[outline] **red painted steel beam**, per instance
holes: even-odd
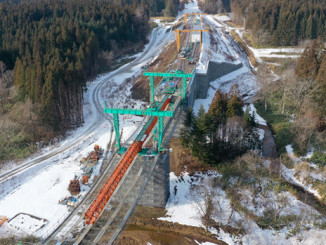
[[[94,224],[118,185],[125,173],[137,154],[141,149],[144,142],[155,125],[158,119],[156,116],[153,121],[148,128],[145,133],[146,137],[140,142],[134,142],[125,154],[122,159],[109,178],[97,196],[88,209],[85,214],[85,218],[86,224]],[[170,102],[170,98],[169,97],[159,110],[164,110]]]

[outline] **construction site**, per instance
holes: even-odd
[[[205,14],[206,1],[183,1],[176,17],[150,17],[150,31],[142,48],[122,57],[115,57],[114,69],[99,75],[85,84],[82,107],[84,120],[83,125],[73,129],[62,138],[55,139],[47,147],[42,147],[34,154],[18,163],[4,163],[0,173],[0,244],[44,244],[57,245],[61,244],[170,245],[233,245],[272,244],[324,244],[326,221],[324,186],[326,182],[325,166],[318,165],[309,160],[313,153],[301,157],[295,154],[294,144],[284,145],[284,153],[278,155],[276,136],[266,114],[267,105],[260,93],[267,79],[273,86],[281,84],[283,64],[293,64],[291,59],[298,59],[304,51],[301,47],[256,48],[249,41],[250,33],[234,23],[234,13]],[[295,120],[292,115],[279,122],[287,126]],[[230,104],[236,105],[237,110],[227,116]],[[232,151],[235,158],[224,158]],[[320,184],[314,186],[303,178]],[[244,148],[249,139],[251,148]],[[231,145],[232,138],[237,147]]]
[[[133,100],[140,99],[148,103],[140,109],[136,109],[127,103],[114,103],[109,95],[103,96],[106,100],[98,100],[104,82],[112,82],[115,74],[111,75],[95,88],[92,95],[96,110],[101,111],[102,129],[111,136],[104,138],[102,146],[96,144],[81,158],[73,160],[79,162],[78,169],[65,185],[69,194],[56,201],[68,212],[54,223],[49,223],[49,219],[30,216],[39,223],[32,234],[40,233],[40,244],[114,244],[127,244],[118,238],[131,216],[136,213],[151,221],[144,213],[151,212],[162,214],[170,195],[170,156],[173,150],[171,146],[171,140],[179,137],[186,111],[194,106],[195,100],[207,97],[209,82],[228,73],[243,67],[241,63],[229,63],[225,62],[220,64],[207,62],[206,67],[206,73],[198,72],[198,64],[209,48],[209,38],[212,33],[210,26],[205,18],[206,14],[196,8],[197,12],[186,12],[168,28],[162,29],[161,33],[157,35],[158,30],[153,31],[153,37],[144,53],[126,67],[122,67],[116,74],[129,73],[133,66],[141,65],[141,72],[131,78],[133,84],[129,89]],[[211,237],[207,236],[203,230],[194,229],[189,232],[200,240],[215,241]],[[137,125],[132,127],[133,132],[124,128],[130,118],[138,117]],[[15,217],[9,220],[5,217],[0,217],[0,225],[6,222],[12,227],[15,222]],[[156,43],[155,39],[160,36],[162,45]],[[125,84],[125,79],[116,91],[122,92],[121,86]],[[81,139],[85,141],[87,133],[92,131],[87,131]],[[153,45],[157,45],[155,51],[150,51]],[[206,48],[203,43],[204,36],[206,41]],[[117,104],[121,107],[111,107]],[[98,123],[91,127],[96,128]],[[7,183],[5,178],[2,182]],[[185,234],[190,231],[186,229]],[[48,228],[45,232],[44,227]]]
[[[177,128],[187,103],[188,85],[193,77],[193,71],[199,58],[201,48],[202,32],[209,31],[203,27],[201,14],[184,14],[185,21],[184,30],[174,30],[176,38],[177,53],[175,62],[169,65],[167,70],[155,71],[148,71],[151,66],[144,68],[143,76],[148,78],[150,88],[149,109],[143,110],[105,107],[104,112],[113,114],[113,122],[115,131],[118,160],[114,159],[118,163],[109,178],[104,184],[100,191],[85,213],[85,222],[87,226],[78,238],[77,243],[85,244],[102,243],[101,239],[104,233],[109,244],[113,243],[137,203],[147,206],[158,207],[164,207],[169,197],[169,152],[167,146],[172,136],[176,137],[178,132]],[[146,123],[139,133],[131,146],[121,146],[120,139],[119,114],[139,115],[147,117]],[[183,40],[181,44],[181,34]],[[134,179],[135,175],[139,178]]]
[[[90,198],[82,206],[89,206],[81,218],[86,225],[73,240],[75,244],[93,244],[105,242],[109,244],[113,243],[132,212],[137,205],[152,207],[164,207],[169,197],[169,149],[168,145],[171,138],[179,136],[180,123],[187,107],[187,99],[189,91],[189,85],[193,80],[195,68],[201,52],[203,33],[208,31],[202,20],[202,13],[184,14],[184,22],[179,28],[174,30],[176,42],[174,44],[177,48],[173,62],[166,67],[155,71],[152,63],[144,67],[143,75],[150,88],[149,104],[148,108],[144,110],[124,108],[109,108],[105,101],[104,113],[113,115],[113,123],[116,139],[116,152],[108,164],[111,168],[106,176],[110,176],[101,180]],[[121,145],[121,132],[119,115],[135,115],[145,117],[144,124],[131,145]],[[74,193],[80,191],[80,187],[77,183],[79,179],[73,179],[69,187]],[[86,169],[82,181],[84,185],[88,180],[87,174],[91,171]],[[78,222],[69,229],[73,232],[78,226]],[[66,237],[62,237],[61,242],[67,244]],[[46,242],[51,243],[51,238]],[[52,235],[58,234],[59,230]],[[95,159],[98,154],[94,154]],[[72,242],[70,238],[68,243]]]

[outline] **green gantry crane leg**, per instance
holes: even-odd
[[[185,103],[186,92],[187,88],[187,82],[186,77],[183,77],[183,92],[182,96],[183,100],[183,103]]]
[[[116,139],[118,148],[120,151],[121,147],[120,141],[119,126],[119,114],[115,113],[113,113],[113,119],[114,127],[116,135]]]
[[[150,98],[150,102],[153,106],[154,102],[154,76],[150,76],[150,87],[151,93]]]
[[[159,134],[158,143],[158,151],[162,151],[165,149],[161,148],[161,146],[163,138],[164,122],[164,117],[158,117],[158,136]]]

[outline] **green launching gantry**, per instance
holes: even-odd
[[[193,77],[193,74],[189,73],[167,73],[149,72],[144,72],[143,75],[145,76],[149,76],[150,80],[150,91],[151,89],[150,102],[152,104],[154,104],[155,100],[154,99],[154,77],[176,77],[183,78],[182,90],[182,94],[183,102],[185,102],[186,93],[187,85],[187,78],[189,78]]]
[[[121,147],[121,143],[119,131],[119,114],[125,114],[143,116],[157,116],[158,118],[158,150],[160,151],[164,149],[161,147],[163,138],[164,124],[164,117],[172,117],[173,115],[173,109],[172,107],[172,111],[161,111],[153,110],[153,108],[152,108],[145,110],[132,109],[114,108],[107,108],[106,105],[106,101],[105,103],[105,107],[104,112],[113,114],[113,118],[114,128],[116,135],[117,146],[119,150],[118,153],[123,153],[125,149],[124,147]]]

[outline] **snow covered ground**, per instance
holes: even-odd
[[[238,50],[235,49],[233,42],[221,27],[221,24],[212,16],[208,15],[204,17],[204,21],[208,26],[210,30],[209,32],[202,32],[202,48],[203,52],[202,52],[198,63],[196,69],[196,73],[206,73],[208,64],[209,61],[222,62],[226,62],[234,64],[238,64],[242,61],[240,56]]]
[[[288,155],[294,164],[293,168],[289,168],[282,164],[282,174],[285,179],[302,187],[307,191],[315,195],[317,198],[321,199],[322,197],[317,188],[312,183],[309,183],[309,180],[316,180],[322,183],[326,183],[326,173],[325,171],[326,167],[317,165],[309,162],[309,157],[310,159],[313,153],[309,153],[303,157],[297,157],[295,154],[291,145],[287,145],[286,150]]]
[[[202,173],[198,173],[192,176],[185,172],[178,178],[174,173],[170,173],[170,197],[166,206],[167,212],[166,217],[158,218],[161,220],[187,225],[205,228],[201,219],[201,215],[205,209],[205,195],[206,191],[213,192],[215,209],[212,216],[214,220],[222,225],[230,225],[236,228],[244,228],[246,234],[235,236],[229,234],[222,229],[217,230],[212,228],[208,230],[217,237],[216,238],[230,244],[256,245],[267,244],[323,244],[326,237],[326,233],[322,230],[311,227],[311,218],[319,215],[317,211],[299,201],[288,192],[283,192],[278,194],[278,198],[288,198],[288,202],[282,210],[282,215],[286,215],[293,214],[301,216],[305,216],[305,220],[307,229],[292,236],[287,237],[290,231],[290,228],[284,228],[278,231],[271,229],[262,229],[249,217],[242,213],[235,211],[232,213],[231,203],[224,190],[214,184],[221,175],[216,172]],[[254,205],[251,199],[250,193],[248,193],[248,202],[242,205],[253,211],[256,215],[261,216],[266,208],[270,205],[277,205],[275,193],[271,191],[267,196],[267,200],[255,200],[258,206]],[[264,205],[268,201],[268,205]]]
[[[228,233],[222,228],[218,230],[211,228],[210,232],[216,235],[216,238],[230,244],[258,245],[265,244],[325,244],[326,232],[313,226],[313,218],[320,217],[319,213],[314,209],[298,200],[288,190],[277,193],[272,190],[262,194],[254,194],[249,190],[243,190],[243,199],[241,204],[258,217],[263,215],[270,208],[280,211],[280,215],[294,215],[302,218],[299,228],[306,227],[295,234],[293,227],[286,227],[279,230],[260,228],[253,220],[245,214],[236,211],[232,212],[231,202],[228,198],[226,192],[220,187],[208,188],[213,185],[221,175],[217,172],[198,173],[191,177],[187,172],[178,177],[171,171],[170,176],[170,197],[166,206],[167,213],[165,217],[158,218],[161,220],[205,228],[201,218],[205,205],[205,193],[213,192],[215,208],[213,219],[218,223],[224,225],[230,225],[236,228],[244,228],[245,234],[235,236]],[[230,18],[223,16],[212,16],[208,15],[205,19],[212,32],[203,34],[203,51],[196,72],[207,73],[207,61],[227,62],[235,64],[242,63],[242,68],[211,82],[207,98],[195,100],[194,112],[197,112],[202,104],[207,112],[216,91],[228,92],[233,85],[238,85],[241,94],[246,100],[254,95],[257,89],[256,77],[252,72],[247,58],[243,56],[224,30],[227,26],[223,22]],[[257,59],[261,61],[260,57],[295,58],[299,57],[303,49],[291,48],[281,49],[265,49],[253,50]],[[266,121],[258,115],[252,103],[248,105],[250,113],[255,112],[257,123],[266,126]],[[259,134],[263,136],[263,129]],[[196,243],[201,244],[212,244],[210,243]],[[256,196],[255,201],[252,196]]]
[[[207,72],[208,61],[225,62],[236,64],[242,63],[243,67],[235,71],[221,77],[209,83],[210,85],[207,98],[203,99],[197,99],[194,104],[193,109],[196,114],[202,104],[205,110],[207,111],[217,90],[221,90],[223,92],[229,92],[232,86],[237,85],[244,99],[248,99],[255,95],[257,88],[256,78],[252,71],[247,59],[234,43],[230,37],[224,33],[220,27],[220,23],[216,21],[214,17],[207,15],[205,19],[209,25],[212,31],[210,35],[207,31],[203,35],[203,46],[202,48],[204,52],[201,53],[200,60],[196,68],[196,72],[203,73]]]
[[[263,57],[282,58],[299,58],[304,49],[300,48],[262,48],[258,49],[252,48],[251,49],[254,53],[255,57],[259,57],[259,58]]]
[[[56,145],[47,147],[36,155],[32,156],[27,162],[52,151],[69,145],[82,135],[85,136],[82,141],[72,148],[43,162],[6,182],[0,184],[0,214],[6,216],[10,219],[19,213],[24,213],[38,217],[47,221],[45,226],[32,232],[33,236],[45,237],[57,227],[69,213],[67,206],[58,204],[58,201],[66,196],[70,196],[68,189],[69,181],[81,173],[79,161],[89,153],[96,144],[105,149],[111,136],[111,124],[103,118],[101,112],[104,107],[104,99],[109,107],[145,108],[144,102],[132,100],[130,96],[131,82],[125,80],[141,72],[143,66],[154,58],[159,55],[165,45],[173,40],[174,34],[171,30],[168,32],[166,27],[154,29],[150,44],[146,44],[145,51],[151,43],[150,51],[144,56],[141,52],[136,56],[141,58],[114,71],[100,76],[93,81],[87,82],[87,90],[84,95],[85,102],[83,107],[85,119],[84,125],[78,129],[70,132],[70,136]],[[120,120],[120,127],[123,131],[122,136],[122,143],[124,143],[134,132],[143,119],[139,117],[125,117],[123,121],[121,115]],[[26,229],[26,223],[22,224],[16,223],[14,226],[10,225],[11,221],[0,227],[0,237],[7,237],[13,235],[23,236],[30,233],[30,229]],[[101,88],[99,100],[102,108],[100,112],[96,107],[93,100],[93,95],[97,87],[100,83],[106,83]],[[101,166],[101,160],[96,167],[93,174],[99,174],[99,170]],[[86,194],[88,188],[82,186],[81,196]],[[89,130],[93,125],[97,125],[93,130]],[[35,226],[38,220],[34,220]]]

